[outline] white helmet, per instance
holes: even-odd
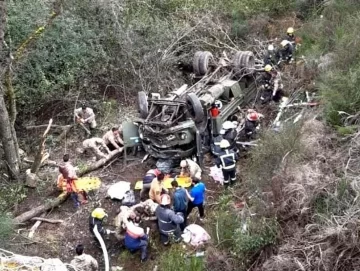
[[[233,123],[230,121],[225,121],[222,126],[223,129],[226,130],[232,129],[235,128]]]
[[[161,197],[161,205],[170,205],[171,200],[169,195],[167,194],[163,194]]]
[[[269,46],[268,44],[268,51],[273,51],[274,49],[274,45],[270,44]]]
[[[187,166],[187,161],[186,160],[182,160],[180,163],[180,167],[183,168]]]
[[[224,139],[220,142],[220,148],[224,149],[225,148],[229,148],[230,146],[230,144],[228,140]]]
[[[283,40],[281,43],[281,46],[284,47],[289,44],[291,43],[287,40]]]

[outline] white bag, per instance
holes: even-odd
[[[223,185],[224,179],[222,171],[222,169],[217,167],[218,166],[212,166],[214,167],[210,167],[210,172],[209,176],[210,176],[215,180],[213,181],[218,182],[222,185]]]

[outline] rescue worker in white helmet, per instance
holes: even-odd
[[[211,151],[214,156],[218,156],[220,153],[221,152],[220,143],[223,140],[223,136],[219,134],[215,134],[214,133],[213,138],[211,145]]]
[[[281,49],[279,51],[280,59],[281,61],[285,61],[290,64],[291,63],[294,61],[293,55],[294,51],[294,46],[291,42],[287,40],[283,40],[280,45],[281,45]]]
[[[249,109],[247,112],[244,128],[246,138],[249,140],[254,139],[254,137],[259,126],[259,119],[265,117],[261,114],[252,109]]]
[[[231,184],[234,184],[236,180],[236,162],[239,158],[237,153],[233,150],[230,149],[230,144],[226,139],[222,140],[220,146],[222,149],[222,151],[219,156],[216,160],[215,162],[217,167],[222,169],[224,180],[224,184],[226,188]]]
[[[93,234],[96,241],[99,242],[95,235],[94,231],[96,227],[97,230],[100,234],[103,239],[106,234],[109,234],[113,232],[108,229],[105,229],[103,226],[103,221],[107,214],[103,208],[95,208],[91,213],[89,219],[89,228],[91,233]]]
[[[268,47],[264,57],[264,65],[277,65],[278,61],[279,63],[280,56],[278,50],[276,50],[273,44],[269,44]]]
[[[223,139],[225,139],[229,142],[231,150],[232,149],[236,149],[236,141],[237,133],[236,128],[233,122],[229,121],[225,121],[222,126],[222,128],[220,131],[220,135],[222,135]]]
[[[264,69],[265,72],[262,75],[260,79],[261,87],[259,88],[263,91],[262,92],[260,99],[262,104],[265,104],[273,100],[276,102],[280,101],[282,96],[283,96],[283,92],[282,91],[283,85],[281,81],[281,76],[280,72],[276,71],[271,65],[266,65]]]
[[[173,234],[175,238],[175,242],[181,242],[181,235],[180,224],[184,222],[183,213],[175,213],[170,207],[171,200],[169,194],[163,194],[161,197],[161,203],[156,209],[155,214],[158,221],[158,225],[160,233],[160,239],[163,245],[169,245],[169,235]]]

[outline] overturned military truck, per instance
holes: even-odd
[[[162,97],[159,93],[147,94],[143,92],[138,92],[138,103],[141,119],[137,121],[139,129],[139,136],[146,152],[154,158],[169,159],[179,159],[196,155],[200,162],[203,153],[209,151],[212,136],[218,134],[224,122],[228,120],[239,111],[239,108],[244,107],[255,97],[256,92],[254,72],[256,71],[256,66],[254,54],[248,51],[237,51],[231,60],[225,54],[216,62],[212,54],[207,51],[199,51],[194,56],[192,66],[196,82],[191,86],[184,85]],[[217,116],[210,114],[210,110],[216,103],[219,110]]]

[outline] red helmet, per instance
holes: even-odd
[[[247,116],[247,119],[251,121],[255,121],[259,120],[259,116],[258,113],[254,112],[251,113],[250,112]]]

